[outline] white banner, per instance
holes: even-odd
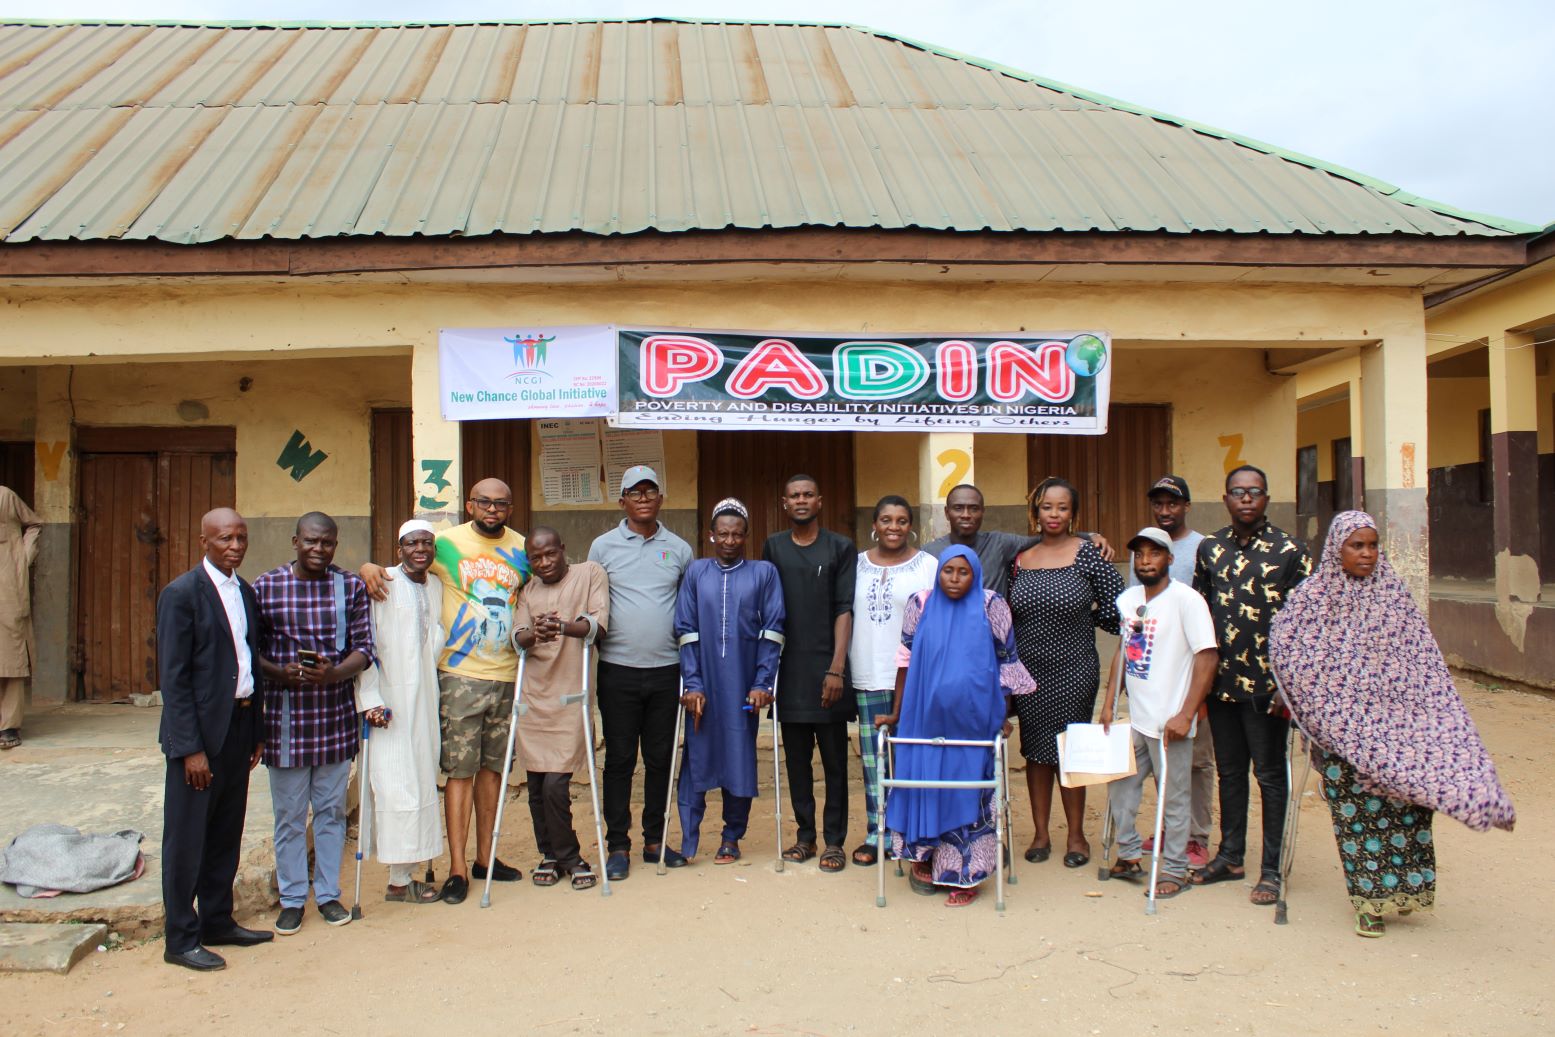
[[[441,412],[445,421],[549,417],[603,417],[617,412],[616,360],[616,329],[609,326],[477,328],[441,329],[439,339]]]

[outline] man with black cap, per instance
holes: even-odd
[[[1207,602],[1188,585],[1170,576],[1176,548],[1165,530],[1153,527],[1140,530],[1128,543],[1136,584],[1117,597],[1123,640],[1122,659],[1115,658],[1100,719],[1104,727],[1112,724],[1116,709],[1118,666],[1122,662],[1126,683],[1137,773],[1111,783],[1108,804],[1118,839],[1117,859],[1111,870],[1113,878],[1143,878],[1142,847],[1136,823],[1145,774],[1155,774],[1158,795],[1165,802],[1157,898],[1171,898],[1189,888],[1187,849],[1190,816],[1189,769],[1199,710],[1208,695],[1218,664],[1216,631]]]
[[[1189,525],[1187,516],[1192,504],[1188,484],[1180,476],[1168,474],[1157,480],[1147,493],[1155,525],[1170,537],[1172,554],[1170,574],[1173,581],[1192,587],[1198,547],[1204,536]],[[1206,716],[1200,716],[1201,723],[1193,740],[1191,824],[1187,852],[1190,868],[1202,868],[1208,863],[1213,804],[1218,780],[1213,747]],[[1139,586],[1131,560],[1128,587]],[[1147,840],[1145,851],[1153,848]]]
[[[642,828],[644,861],[657,862],[660,853],[679,698],[679,654],[672,626],[680,580],[694,557],[689,545],[657,520],[665,496],[659,475],[649,466],[628,467],[621,480],[619,501],[624,517],[617,526],[593,541],[587,559],[604,567],[609,581],[609,630],[599,641],[598,698],[605,748],[602,797],[607,846],[606,875],[613,882],[629,876],[631,843],[631,789],[640,746],[645,771]],[[674,865],[680,855],[670,849],[665,856]]]

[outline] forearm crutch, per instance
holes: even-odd
[[[611,894],[608,872],[604,865],[606,857],[605,843],[596,766],[592,722],[592,704],[589,696],[591,657],[591,641],[584,639],[583,672],[580,691],[576,696],[563,696],[562,701],[565,705],[575,700],[580,701],[583,714],[583,726],[591,799],[602,878],[601,895],[607,897]]]
[[[369,800],[368,769],[371,727],[364,712],[362,722],[359,786],[359,819],[355,858],[355,890],[351,916],[352,920],[360,920],[362,915],[360,894],[364,846],[370,843],[370,830],[371,810]]]
[[[508,784],[514,752],[516,732],[519,717],[523,713],[522,690],[527,653],[520,648],[512,709],[510,713],[510,725],[499,786],[498,802],[493,829],[490,856],[492,864],[488,868],[480,906],[487,909],[491,903],[491,886],[496,867],[496,853],[503,820],[505,804],[508,798]]]
[[[1281,925],[1288,924],[1287,909],[1287,893],[1291,872],[1293,868],[1300,815],[1301,799],[1310,775],[1312,747],[1310,738],[1301,731],[1301,742],[1305,744],[1302,753],[1303,760],[1299,784],[1291,782],[1293,767],[1291,756],[1296,751],[1299,726],[1293,719],[1290,725],[1287,743],[1286,762],[1288,797],[1284,822],[1280,859],[1280,890],[1275,906],[1274,923]]]
[[[661,847],[656,874],[665,875],[666,865],[670,816],[676,804],[676,785],[682,753],[684,752],[683,735],[685,714],[684,695],[684,679],[680,683],[680,693],[682,698],[678,706],[673,739],[673,752],[667,792],[667,800],[661,836]]]
[[[1160,766],[1157,772],[1157,799],[1150,879],[1150,886],[1145,912],[1148,916],[1156,914],[1156,902],[1157,884],[1164,832],[1164,806],[1167,793],[1169,774],[1167,745],[1164,729],[1159,740]]]
[[[780,731],[777,700],[782,650],[786,642],[783,634],[770,630],[763,630],[760,636],[777,644],[779,648],[779,656],[774,668],[772,687],[773,697],[770,709],[773,734],[775,826],[776,836],[776,857],[775,870],[780,873],[784,870],[781,802],[782,766],[780,743]]]

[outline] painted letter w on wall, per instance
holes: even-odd
[[[276,462],[277,466],[284,470],[288,470],[294,481],[300,482],[319,466],[329,456],[323,451],[313,451],[309,442],[300,430],[295,430],[283,449]]]

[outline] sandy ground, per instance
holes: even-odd
[[[770,799],[759,800],[743,863],[715,868],[708,858],[660,878],[640,863],[609,899],[593,893],[499,884],[490,910],[478,907],[478,892],[461,906],[407,907],[366,898],[364,920],[331,930],[311,910],[301,934],[252,950],[229,949],[227,971],[200,976],[161,963],[162,941],[91,956],[67,976],[0,977],[5,1034],[217,1032],[235,1034],[583,1033],[873,1034],[930,1026],[998,1033],[1038,1030],[1082,1034],[1209,1032],[1248,1034],[1545,1034],[1553,1032],[1550,961],[1555,948],[1545,863],[1555,854],[1550,789],[1555,769],[1547,744],[1555,703],[1545,697],[1461,683],[1520,811],[1518,832],[1478,835],[1451,821],[1439,821],[1440,901],[1436,913],[1392,922],[1382,941],[1355,938],[1326,812],[1312,792],[1306,796],[1287,927],[1272,925],[1272,910],[1249,905],[1246,884],[1194,889],[1147,918],[1137,886],[1096,882],[1096,869],[1020,863],[1004,915],[995,912],[991,891],[970,908],[948,910],[940,900],[914,896],[890,868],[886,909],[875,907],[875,870],[850,867],[839,876],[821,875],[812,863],[774,872]],[[509,812],[502,856],[529,869],[534,859],[527,807],[521,799]],[[1016,796],[1017,849],[1030,841],[1029,808]],[[583,830],[591,823],[586,786],[574,786],[575,813]],[[386,871],[373,865],[369,889],[381,890]],[[1099,854],[1096,799],[1088,826]]]

